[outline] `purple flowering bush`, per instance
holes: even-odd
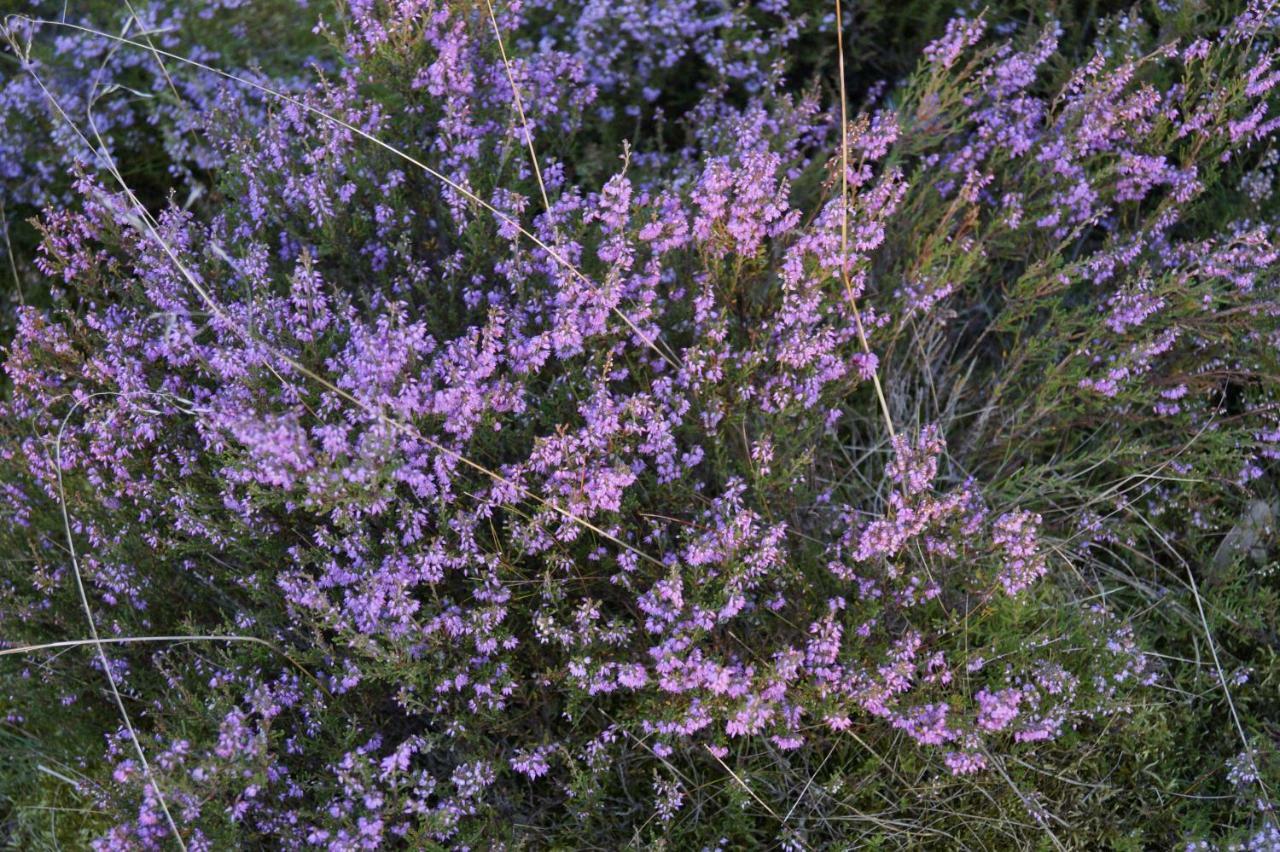
[[[0,697],[8,753],[0,777],[7,842],[115,849],[654,848],[1277,848],[1280,593],[1274,543],[1280,296],[1275,142],[1280,135],[1280,5],[1264,0],[1213,10],[1192,2],[1062,21],[1012,4],[944,17],[898,67],[881,54],[838,62],[834,38],[893,30],[916,7],[836,9],[805,4],[352,2],[332,6],[160,3],[73,20],[52,12],[10,17],[0,106],[19,129],[0,145],[6,221],[14,288],[5,316]]]

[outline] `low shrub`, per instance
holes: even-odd
[[[1276,5],[1262,0],[1227,10],[1173,2],[1103,17],[1007,8],[939,17],[931,39],[871,51],[848,70],[857,108],[842,109],[835,51],[812,59],[802,45],[836,40],[826,9],[684,4],[357,2],[319,10],[153,5],[115,36],[98,25],[8,19],[14,66],[1,103],[25,117],[0,157],[11,206],[40,205],[32,243],[10,254],[19,284],[5,356],[3,636],[14,654],[0,664],[9,751],[0,780],[11,843],[131,848],[832,847],[1274,848],[1278,622],[1272,475],[1277,452]],[[852,9],[851,20],[898,33],[910,6]],[[146,169],[130,158],[153,148],[165,165]],[[56,127],[48,154],[31,139]]]

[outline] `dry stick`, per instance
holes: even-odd
[[[63,480],[62,443],[65,429],[72,415],[84,404],[96,397],[108,394],[102,392],[90,395],[74,404],[60,424],[55,441],[55,468],[60,509],[77,592],[88,624],[91,637],[90,644],[94,645],[121,718],[128,733],[144,773],[155,795],[170,829],[180,848],[185,852],[186,845],[170,812],[162,791],[149,765],[143,748],[121,696],[115,677],[98,633],[92,610],[85,589],[68,510]]]
[[[1191,565],[1173,546],[1163,534],[1156,529],[1144,515],[1131,509],[1131,513],[1144,523],[1183,567],[1186,573],[1197,609],[1200,621],[1211,653],[1212,661],[1234,725],[1242,743],[1243,753],[1249,762],[1250,768],[1262,793],[1263,798],[1269,805],[1273,802],[1271,794],[1257,766],[1254,756],[1254,750],[1244,729],[1231,694],[1207,617]]]
[[[776,820],[780,820],[784,822],[778,815],[763,799],[759,797],[749,785],[727,764],[716,753],[708,751],[711,755],[721,766],[742,788],[746,792],[772,816]]]
[[[551,208],[533,139],[533,133],[523,106],[523,101],[511,67],[500,28],[498,24],[491,0],[485,0],[486,9],[490,20],[505,72],[513,93],[513,101],[517,112],[542,201],[544,210],[550,220]],[[624,157],[629,156],[629,149],[624,148]]]
[[[325,693],[330,693],[321,680],[285,651],[270,641],[257,637],[241,635],[214,635],[181,634],[171,635],[139,636],[58,641],[0,649],[0,657],[12,655],[36,653],[41,651],[94,645],[171,642],[219,642],[230,643],[241,642],[260,645],[278,654],[310,679]]]
[[[638,737],[632,732],[620,724],[607,712],[600,708],[596,708],[611,724],[633,740],[639,745],[646,749],[655,757],[670,771],[690,788],[696,787],[692,780],[655,750],[644,740]]]
[[[260,644],[283,657],[311,680],[328,696],[328,690],[318,678],[284,651],[266,640],[256,637],[234,636],[202,636],[188,635],[180,637],[133,637],[122,639],[101,640],[105,642],[130,642],[169,641],[175,639],[217,641],[241,641]],[[192,402],[167,394],[146,391],[136,392],[114,392],[106,391],[91,395],[85,401],[96,396],[114,395],[126,399],[135,396],[148,396],[178,403],[179,410],[187,414],[197,414]],[[0,656],[45,648],[70,647],[83,643],[83,639],[35,646],[28,646],[0,651]],[[180,96],[161,59],[157,54],[156,59],[175,96],[180,100]],[[89,120],[101,149],[107,149],[93,119],[91,106]],[[129,0],[125,0],[133,19],[140,22]],[[154,52],[154,46],[144,32],[148,44]],[[90,105],[97,99],[90,97]]]
[[[312,370],[283,351],[260,339],[234,321],[187,268],[160,234],[149,213],[125,181],[109,154],[103,148],[95,148],[76,127],[39,77],[32,72],[34,78],[60,117],[105,165],[135,209],[128,222],[156,242],[212,315],[249,345],[258,346],[303,376],[315,382],[323,388],[359,408],[385,425],[416,438],[437,452],[488,477],[494,481],[543,506],[637,556],[666,569],[665,563],[625,542],[585,519],[549,501],[530,490],[475,462],[456,451],[428,437],[411,424],[388,416]]]
[[[62,773],[38,763],[36,770],[42,772],[67,784],[73,788],[78,790],[81,786],[81,782],[75,780]]]
[[[13,276],[16,296],[19,304],[25,306],[25,299],[22,289],[22,283],[10,239],[5,207],[2,198],[0,198],[0,235],[4,239],[8,261]]]
[[[522,99],[507,56],[504,43],[491,1],[485,0],[485,4],[506,74],[512,90],[516,109],[518,114],[543,203],[544,210],[550,213],[550,206],[538,159],[534,148],[533,137],[522,103]]]
[[[626,735],[648,750],[665,766],[674,774],[683,780],[690,787],[694,786],[689,779],[647,743],[619,724],[605,710],[599,710],[599,712]],[[775,819],[779,819],[777,813],[747,785],[743,779],[739,776],[715,753],[708,751],[711,755],[742,788]]]
[[[165,81],[175,98],[177,105],[181,108],[186,106],[162,59],[150,37],[150,34],[130,1],[124,0],[124,4],[128,11],[132,20],[138,24],[140,36],[152,53]],[[193,128],[188,128],[188,133],[195,139],[195,133]],[[122,31],[122,35],[127,29],[126,23],[126,29]]]
[[[840,275],[855,321],[859,341],[864,353],[869,359],[874,357],[868,344],[857,303],[848,275],[847,263],[848,239],[848,128],[841,1],[835,0],[835,26],[836,30],[841,129],[841,242]],[[897,438],[877,369],[872,374],[872,381],[890,438]]]
[[[1069,828],[1065,822],[1045,808],[1041,808],[1024,794],[1008,774],[1002,760],[998,760],[987,752],[990,762],[997,770],[1003,779],[1019,799],[1024,808],[1048,837],[1056,849],[1065,852],[1067,847],[1063,844],[1049,826],[1046,818],[1051,818]],[[1043,810],[1044,816],[1039,812]]]
[[[834,742],[823,760],[815,771],[810,776],[806,784],[800,792],[789,810],[782,820],[783,824],[787,822],[803,800],[814,781],[834,752],[836,747]]]
[[[292,96],[266,85],[198,61],[133,40],[94,29],[60,21],[11,14],[5,20],[23,20],[35,25],[47,25],[61,27],[89,34],[144,50],[214,74],[276,98],[336,125],[378,146],[418,168],[512,227],[569,272],[574,277],[594,289],[600,289],[561,254],[522,225],[517,219],[495,207],[472,191],[419,160],[363,129]],[[616,306],[610,310],[621,319],[631,331],[672,368],[678,370],[681,365],[673,353],[665,352]]]

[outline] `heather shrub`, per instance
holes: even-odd
[[[1185,2],[1101,17],[1008,7],[942,17],[905,66],[874,49],[851,69],[854,100],[843,123],[833,58],[801,49],[835,40],[827,10],[786,5],[349,3],[332,9],[148,6],[164,44],[33,22],[8,20],[17,69],[3,87],[30,134],[56,127],[56,148],[38,155],[22,133],[5,150],[5,197],[42,209],[11,265],[39,297],[10,306],[5,363],[3,625],[12,654],[0,663],[9,750],[0,779],[10,842],[104,848],[885,847],[1273,848],[1277,770],[1273,461],[1276,456],[1276,6],[1204,8]],[[154,97],[111,101],[108,146],[84,114],[99,98],[76,72],[95,62],[114,93],[151,88]],[[856,9],[849,43],[900,27],[910,6]],[[165,164],[137,182],[133,157],[158,144]],[[69,76],[34,93],[64,52]],[[191,13],[216,23],[204,36],[182,24]]]

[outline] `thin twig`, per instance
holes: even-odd
[[[534,144],[532,132],[525,113],[521,96],[506,52],[504,43],[491,0],[485,0],[485,4],[506,74],[513,93],[514,103],[518,114],[543,203],[545,212],[550,212],[550,205]]]
[[[86,593],[68,511],[63,478],[62,445],[65,429],[73,414],[83,405],[100,394],[91,394],[73,405],[61,422],[55,439],[55,468],[60,509],[77,592],[87,621],[91,637],[90,643],[94,645],[120,716],[132,742],[144,774],[156,796],[159,806],[178,845],[184,852],[187,848],[148,761],[121,695],[109,660],[104,649],[104,642],[100,639],[91,607]]]
[[[856,298],[849,280],[847,266],[848,256],[848,125],[844,57],[842,12],[840,0],[835,0],[835,23],[837,46],[837,62],[841,128],[841,242],[840,275],[854,318],[859,341],[865,355],[870,359],[874,358],[867,340]],[[896,434],[887,402],[879,377],[878,362],[871,378],[890,438],[895,438]]]

